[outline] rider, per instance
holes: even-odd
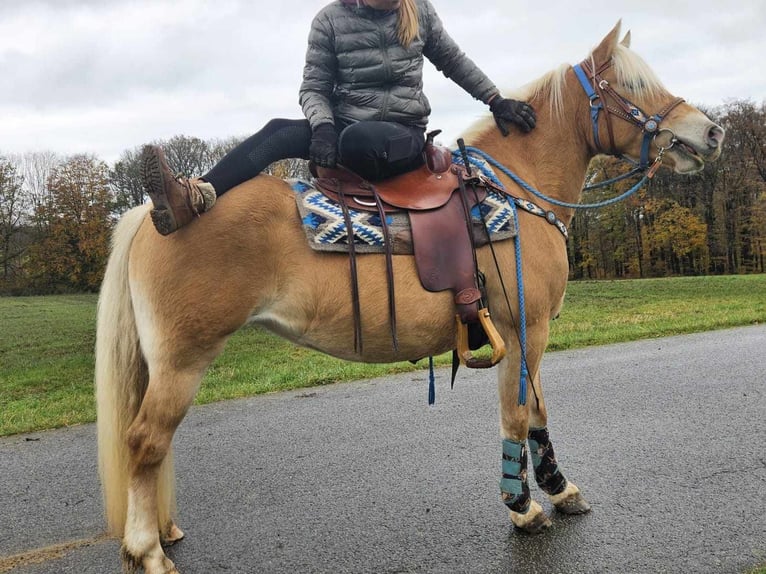
[[[502,97],[494,83],[463,53],[444,28],[430,0],[335,0],[317,14],[312,23],[299,99],[306,120],[276,119],[232,150],[206,174],[199,178],[189,179],[172,176],[159,147],[145,147],[143,159],[145,187],[154,205],[151,215],[156,228],[163,236],[171,233],[212,207],[216,198],[237,185],[255,176],[275,161],[293,157],[309,159],[321,167],[334,167],[338,161],[370,180],[380,180],[409,170],[420,164],[430,104],[423,92],[422,68],[424,55],[442,72],[475,98],[488,105],[504,135],[508,134],[505,122],[510,122],[526,133],[535,127],[535,111],[526,103]]]

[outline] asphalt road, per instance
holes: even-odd
[[[450,390],[447,371],[437,373],[437,405],[428,408],[425,372],[193,408],[176,438],[180,517],[187,538],[168,552],[183,574],[236,573],[739,573],[766,561],[766,325],[747,328],[548,354],[542,372],[549,407],[551,436],[564,471],[581,489],[594,508],[591,514],[574,518],[553,514],[553,528],[539,536],[515,533],[498,496],[500,457],[494,372],[462,372],[454,390]],[[21,556],[13,573],[120,573],[117,541],[97,538],[103,529],[95,464],[95,428],[89,426],[0,439],[0,557],[0,572],[9,567],[8,556],[42,548],[46,550]],[[533,486],[533,495],[550,511],[550,505]],[[50,546],[75,540],[71,549]]]

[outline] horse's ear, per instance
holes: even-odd
[[[606,62],[610,59],[618,43],[621,26],[621,19],[601,42],[591,53],[597,67]]]
[[[623,39],[620,43],[620,44],[626,48],[630,48],[631,38],[631,33],[629,30],[625,35]]]

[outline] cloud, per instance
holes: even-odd
[[[251,134],[272,117],[302,117],[296,100],[310,22],[325,0],[284,0],[268,3],[240,0],[30,0],[0,4],[0,149],[6,153],[48,148],[60,153],[91,152],[113,162],[120,152],[148,141],[184,134],[207,138]],[[766,53],[766,4],[741,0],[729,0],[725,9],[710,0],[692,2],[597,0],[583,5],[562,0],[534,1],[485,0],[468,8],[466,3],[449,0],[434,2],[450,34],[502,89],[520,86],[562,63],[577,63],[622,17],[625,29],[633,30],[633,45],[671,90],[693,102],[719,106],[726,98],[750,98],[761,102],[766,96],[766,70],[761,56]],[[425,75],[426,90],[434,108],[430,126],[442,128],[451,139],[487,110],[427,64]]]

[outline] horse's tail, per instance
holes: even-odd
[[[129,284],[128,271],[129,256],[134,237],[145,218],[149,206],[143,206],[132,210],[123,216],[113,232],[111,253],[102,284],[98,304],[95,381],[96,385],[99,468],[107,523],[111,535],[122,536],[126,520],[129,471],[129,457],[126,433],[138,412],[148,383],[148,368],[141,351]],[[172,453],[168,455],[160,470],[158,499],[159,517],[166,524],[174,502]]]

